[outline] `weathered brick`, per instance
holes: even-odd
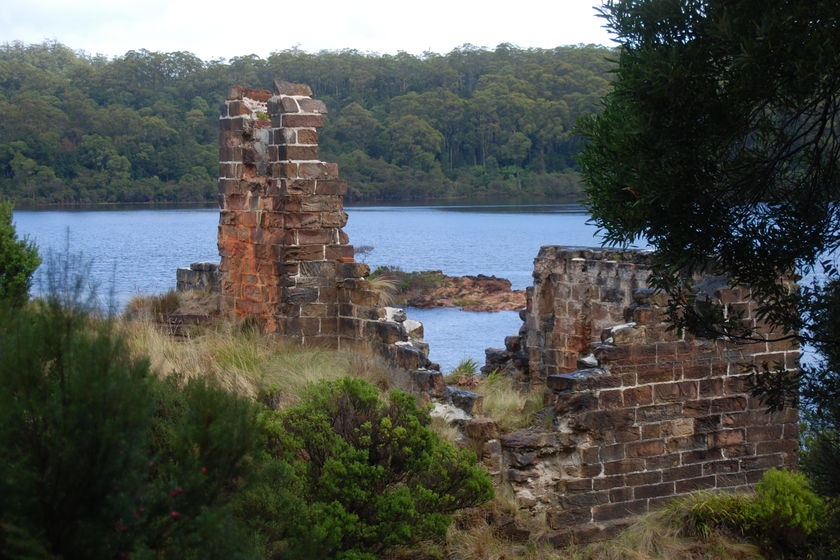
[[[611,521],[618,519],[624,519],[633,516],[647,513],[647,502],[644,500],[635,500],[635,501],[616,503],[618,504],[608,504],[596,506],[592,509],[592,521],[597,522]]]
[[[663,482],[665,483],[643,486],[638,486],[634,488],[634,499],[645,499],[673,495],[675,491],[675,482]]]
[[[716,476],[707,476],[702,477],[680,480],[675,481],[675,491],[678,493],[686,493],[704,489],[715,488],[717,481]]]
[[[683,381],[679,382],[655,384],[654,389],[654,398],[655,402],[681,402],[692,399],[697,398],[697,383],[692,381]]]
[[[309,161],[314,160],[318,160],[319,156],[319,150],[317,146],[283,145],[278,148],[277,161],[290,160]]]
[[[665,450],[665,445],[663,441],[659,440],[651,440],[649,441],[633,442],[625,444],[625,452],[628,458],[637,457],[647,457],[661,455]]]
[[[321,114],[312,114],[295,113],[291,114],[282,114],[281,126],[286,127],[296,127],[319,128],[323,126],[324,118]]]

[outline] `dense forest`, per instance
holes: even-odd
[[[611,50],[596,46],[574,46],[545,49],[522,49],[503,44],[492,50],[465,45],[445,55],[377,55],[350,50],[310,54],[294,49],[275,52],[265,59],[253,55],[205,62],[187,52],[130,51],[120,57],[91,56],[55,42],[27,45],[16,42],[0,46],[0,198],[12,199],[19,205],[214,201],[216,197],[218,118],[220,105],[232,85],[269,88],[274,78],[308,84],[331,112],[321,133],[322,159],[339,163],[343,178],[349,182],[349,201],[402,201],[505,196],[520,199],[575,198],[581,191],[574,157],[581,147],[573,128],[578,117],[596,111],[611,79]]]

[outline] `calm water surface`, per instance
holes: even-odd
[[[345,229],[352,245],[373,247],[361,258],[371,266],[395,266],[407,271],[440,270],[449,275],[492,275],[509,279],[516,290],[530,286],[534,259],[542,245],[598,246],[595,228],[587,223],[588,216],[576,205],[496,205],[492,206],[374,206],[346,207],[350,219]],[[161,294],[175,287],[175,269],[197,261],[218,261],[217,236],[218,209],[185,209],[75,210],[15,211],[14,218],[18,234],[35,240],[42,255],[50,251],[78,253],[92,260],[92,274],[104,296],[111,292],[120,307],[137,294]],[[409,317],[424,322],[426,340],[431,346],[430,358],[448,372],[466,357],[483,364],[485,347],[502,346],[505,335],[516,334],[521,323],[516,312],[481,313],[447,309],[424,310],[408,309]]]

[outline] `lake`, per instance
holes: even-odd
[[[353,245],[373,248],[358,258],[372,267],[394,266],[406,271],[440,270],[449,275],[487,275],[510,279],[514,289],[522,289],[532,284],[533,261],[542,245],[598,246],[595,227],[587,223],[588,216],[580,206],[564,204],[525,205],[489,205],[381,206],[347,206],[349,220],[345,229]],[[175,270],[197,261],[219,261],[217,243],[218,208],[145,208],[139,209],[49,210],[17,210],[13,215],[18,234],[34,240],[43,256],[49,251],[77,253],[91,260],[91,274],[104,297],[113,294],[114,302],[120,307],[137,294],[161,294],[175,287]],[[448,309],[408,309],[408,316],[425,324],[425,339],[430,345],[430,357],[447,373],[468,357],[483,365],[485,348],[503,346],[505,336],[517,333],[521,324],[517,312],[480,313]]]

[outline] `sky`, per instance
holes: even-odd
[[[520,48],[552,48],[558,46],[584,44],[614,45],[594,7],[601,4],[600,0],[424,0],[409,3],[396,0],[312,0],[247,2],[233,0],[6,0],[0,14],[0,45],[19,41],[26,44],[56,41],[75,51],[115,58],[133,50],[145,49],[154,52],[187,51],[205,61],[228,60],[239,56],[256,55],[264,59],[273,52],[295,48],[310,53],[351,49],[374,54],[394,54],[401,52],[418,55],[428,52],[445,54],[466,44],[490,49],[505,42]]]

